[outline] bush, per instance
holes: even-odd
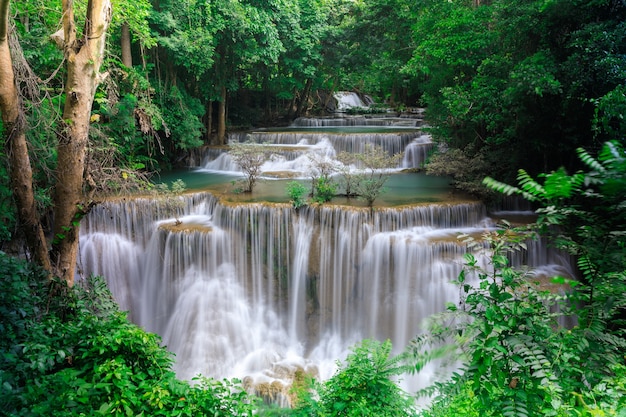
[[[489,266],[482,266],[473,254],[466,254],[466,267],[457,280],[463,297],[459,305],[449,305],[448,311],[431,321],[428,334],[416,339],[413,347],[418,369],[434,357],[432,347],[444,342],[454,342],[464,366],[446,382],[433,385],[425,394],[435,394],[434,402],[424,416],[450,416],[450,408],[469,405],[483,416],[592,416],[622,416],[626,410],[626,370],[623,353],[626,349],[624,311],[626,287],[626,262],[624,258],[626,175],[626,154],[620,142],[607,142],[596,158],[579,148],[578,154],[581,161],[590,171],[568,175],[563,168],[540,176],[544,181],[537,181],[521,169],[519,173],[519,188],[487,178],[484,184],[505,194],[519,194],[540,205],[537,224],[529,226],[527,230],[510,230],[505,228],[487,234],[480,245],[467,235],[464,241],[474,247],[489,246]],[[555,283],[569,283],[572,291],[564,297],[541,291],[528,271],[511,267],[508,260],[508,252],[525,249],[524,240],[528,229],[549,236],[554,244],[576,257],[581,280],[571,281],[556,276]],[[561,315],[574,317],[577,325],[571,328],[560,327],[553,308],[558,306]],[[468,282],[471,271],[477,282]],[[466,401],[473,396],[478,400],[472,404]]]
[[[290,201],[295,209],[298,209],[307,204],[304,197],[307,191],[306,187],[300,183],[296,181],[292,181],[287,184],[287,194],[290,199]]]
[[[616,383],[615,376],[625,372],[615,349],[623,349],[624,343],[608,335],[601,326],[566,329],[558,325],[558,318],[562,313],[552,313],[562,298],[573,304],[578,301],[575,296],[565,297],[542,290],[528,271],[514,269],[509,264],[507,256],[509,252],[525,249],[524,242],[526,235],[518,231],[503,229],[482,236],[490,251],[488,267],[481,266],[477,257],[470,253],[465,256],[466,266],[458,279],[462,297],[459,305],[449,304],[447,312],[432,318],[427,333],[414,341],[413,347],[417,370],[434,357],[433,353],[442,342],[453,343],[463,365],[447,382],[436,384],[424,391],[423,395],[435,394],[433,404],[421,415],[430,417],[451,416],[469,408],[481,416],[552,416],[593,415],[601,411],[607,415],[615,415],[625,405],[624,379]],[[465,235],[465,242],[472,247],[484,248],[484,243]],[[568,306],[564,303],[561,311],[568,312]],[[476,282],[469,282],[469,276],[475,276]],[[605,367],[596,361],[603,357]]]
[[[178,380],[171,369],[172,357],[160,344],[160,338],[128,322],[126,315],[118,310],[102,280],[90,279],[83,282],[84,287],[66,288],[64,284],[48,280],[44,274],[27,264],[0,253],[0,270],[4,278],[0,282],[0,344],[3,354],[0,360],[0,406],[3,412],[13,416],[92,416],[97,415],[194,416],[199,415],[226,416],[252,416],[255,403],[235,382],[200,379],[194,385]]]
[[[331,201],[336,194],[337,186],[330,178],[326,177],[319,177],[313,182],[314,186],[313,199],[316,202],[320,204]]]
[[[295,415],[320,416],[338,416],[359,417],[366,416],[389,417],[398,417],[414,415],[412,398],[402,391],[393,379],[407,371],[403,356],[390,356],[392,346],[390,341],[380,342],[369,340],[365,340],[360,344],[354,347],[352,353],[348,355],[346,361],[335,374],[332,378],[317,387],[318,401],[308,396],[294,410]]]
[[[384,185],[391,174],[388,170],[397,166],[402,157],[402,153],[391,156],[380,147],[367,145],[363,153],[356,155],[356,159],[362,164],[366,171],[364,174],[360,175],[357,181],[356,188],[358,196],[366,201],[368,207],[372,207],[374,202],[384,190]]]

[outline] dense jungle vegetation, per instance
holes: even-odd
[[[13,251],[24,236],[32,264],[1,254],[0,327],[0,414],[13,415],[285,415],[312,416],[415,415],[409,394],[400,391],[393,377],[407,371],[416,372],[427,362],[450,355],[465,364],[457,374],[420,394],[434,398],[423,416],[625,416],[626,220],[626,3],[622,0],[181,0],[0,1],[0,129],[4,144],[0,156],[0,251]],[[236,382],[199,381],[194,385],[175,379],[170,357],[155,337],[128,323],[97,278],[72,288],[79,219],[103,196],[148,189],[150,174],[178,165],[198,146],[226,144],[228,131],[255,126],[283,124],[305,114],[323,114],[332,108],[332,91],[355,90],[398,112],[424,106],[431,133],[440,146],[426,167],[427,172],[450,175],[458,187],[485,197],[490,192],[521,195],[538,207],[539,223],[523,231],[506,229],[484,238],[491,243],[491,269],[482,271],[471,253],[458,283],[465,302],[432,319],[427,335],[416,339],[402,356],[391,357],[389,344],[364,340],[327,383],[303,380],[295,390],[293,410],[275,410],[238,391]],[[519,235],[542,233],[575,257],[580,274],[569,295],[558,297],[529,285],[526,272],[509,267],[506,253],[523,248]],[[578,323],[572,328],[557,327],[556,303]],[[469,287],[464,273],[477,275],[480,286]],[[85,148],[75,161],[67,143]],[[91,85],[79,91],[80,75]],[[72,105],[88,103],[85,115]],[[21,134],[27,147],[17,146]],[[17,175],[29,171],[30,179]]]

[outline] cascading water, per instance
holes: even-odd
[[[317,119],[305,118],[297,119],[291,127],[272,129],[262,129],[246,132],[238,132],[230,134],[229,141],[237,143],[249,142],[262,143],[271,147],[274,155],[262,168],[263,172],[287,171],[292,170],[294,165],[300,167],[310,165],[306,157],[313,153],[324,153],[331,156],[344,152],[354,154],[363,153],[368,145],[379,147],[391,155],[404,153],[404,157],[396,169],[421,168],[433,147],[432,139],[420,129],[422,118],[370,117],[353,116],[349,117]],[[208,147],[206,151],[199,169],[211,172],[235,172],[239,170],[224,148]],[[299,175],[305,177],[306,173]]]
[[[287,387],[298,369],[322,379],[331,377],[337,360],[343,358],[353,344],[365,338],[390,339],[399,352],[420,332],[421,321],[458,298],[458,289],[450,282],[458,275],[466,249],[455,237],[457,232],[479,233],[494,226],[480,202],[435,203],[372,209],[329,205],[294,209],[288,204],[228,204],[209,193],[200,192],[181,196],[185,206],[174,216],[160,200],[140,199],[107,202],[94,208],[84,220],[81,228],[80,271],[84,274],[104,274],[117,301],[136,323],[162,336],[164,344],[176,354],[175,370],[181,378],[190,379],[199,373],[216,378],[241,377],[252,390],[264,385],[278,401],[287,402]],[[543,246],[538,242],[525,259],[530,265],[554,263]],[[408,379],[405,388],[411,390],[421,382]]]
[[[369,107],[369,104],[366,104],[358,94],[354,92],[347,91],[343,91],[334,93],[334,97],[337,102],[337,112],[344,112],[347,110],[354,108],[365,108]]]

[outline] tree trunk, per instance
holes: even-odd
[[[308,103],[310,92],[312,85],[312,79],[307,79],[304,90],[303,91],[300,98],[296,112],[295,116],[300,118],[303,114],[303,112],[306,107]]]
[[[213,144],[212,132],[213,126],[213,102],[209,99],[206,104],[205,109],[206,107],[205,120],[205,130],[206,128],[205,137],[205,144]]]
[[[33,188],[32,173],[26,138],[22,105],[17,91],[9,45],[9,23],[8,16],[10,0],[0,0],[0,111],[4,128],[3,137],[9,162],[9,171],[11,186],[17,207],[19,223],[23,232],[30,255],[34,261],[42,266],[48,271],[52,271],[46,240],[36,207]]]
[[[268,77],[269,76],[265,75],[263,81],[263,89],[265,98],[264,101],[264,111],[265,115],[264,117],[266,121],[270,122],[272,118],[272,110],[271,106],[272,100],[272,96],[271,91],[269,87]]]
[[[298,96],[298,92],[297,88],[294,88],[293,93],[292,99],[290,101],[287,110],[287,117],[289,120],[293,119],[296,111]]]
[[[131,38],[129,26],[127,22],[124,22],[121,26],[121,57],[123,65],[129,68],[131,68],[133,64],[132,60],[131,47]]]
[[[221,98],[219,102],[218,110],[217,131],[217,142],[220,146],[225,144],[226,128],[226,98],[227,100],[226,88],[224,85],[221,89]]]
[[[83,179],[86,149],[88,141],[90,114],[96,88],[103,78],[99,71],[104,55],[106,33],[111,19],[111,4],[109,0],[88,0],[85,26],[80,39],[76,38],[77,33],[74,19],[73,0],[63,0],[64,51],[67,62],[67,77],[65,91],[66,96],[63,117],[62,128],[58,135],[57,181],[54,199],[54,239],[52,247],[52,260],[56,275],[64,279],[69,285],[73,285],[78,252],[79,222],[86,213],[88,202],[84,201],[83,190]]]

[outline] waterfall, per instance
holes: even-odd
[[[262,168],[262,172],[283,171],[293,170],[294,166],[301,167],[308,164],[307,159],[307,154],[322,150],[326,153],[338,154],[342,152],[353,153],[363,153],[368,145],[380,147],[392,156],[404,152],[404,156],[398,168],[420,168],[433,148],[433,144],[429,135],[425,135],[418,131],[408,130],[407,131],[356,133],[322,132],[283,132],[257,131],[231,135],[230,141],[239,142],[252,141],[269,145],[274,155]],[[200,169],[213,172],[238,172],[239,168],[233,162],[224,149],[207,148]]]
[[[459,273],[466,248],[454,238],[457,232],[481,232],[493,226],[480,203],[434,204],[375,210],[331,206],[303,207],[297,212],[287,205],[249,204],[225,206],[208,193],[185,196],[185,209],[174,219],[156,201],[146,199],[111,201],[96,207],[84,220],[81,237],[80,268],[83,274],[104,274],[122,308],[129,310],[134,321],[150,331],[160,334],[165,345],[177,355],[175,369],[182,378],[191,378],[199,373],[218,378],[247,377],[248,381],[289,380],[290,375],[284,375],[285,362],[301,368],[312,367],[323,379],[331,376],[333,362],[342,356],[353,343],[364,338],[391,339],[400,350],[420,331],[421,321],[458,298],[458,289],[450,283]],[[545,252],[528,254],[545,263]]]
[[[334,93],[334,97],[337,101],[337,112],[344,112],[349,109],[354,108],[366,108],[370,106],[365,103],[357,93],[344,91]]]
[[[423,120],[417,117],[408,118],[406,117],[382,117],[360,116],[352,116],[350,117],[336,117],[316,118],[300,117],[293,122],[293,126],[298,127],[335,127],[358,126],[379,126],[412,127],[421,127]]]
[[[340,340],[391,335],[375,329],[389,325],[366,319],[370,308],[377,309],[395,295],[390,287],[374,293],[367,290],[386,276],[399,277],[414,254],[400,251],[392,257],[381,246],[393,247],[411,242],[391,237],[398,229],[409,235],[420,234],[413,228],[427,225],[434,228],[459,228],[479,223],[485,214],[480,204],[431,205],[373,212],[367,209],[350,209],[339,207],[303,208],[297,213],[287,205],[252,204],[231,206],[219,204],[211,195],[188,196],[186,213],[178,217],[184,227],[176,227],[155,201],[143,200],[108,202],[94,209],[86,218],[82,227],[80,267],[84,274],[105,274],[115,296],[140,325],[163,336],[164,343],[178,355],[177,368],[184,376],[203,371],[213,376],[226,377],[237,368],[228,359],[216,360],[229,366],[208,371],[205,359],[189,364],[189,357],[206,356],[197,345],[217,343],[209,336],[230,339],[231,349],[243,349],[236,357],[246,357],[259,348],[250,336],[247,344],[236,343],[227,336],[231,332],[241,336],[261,326],[283,328],[272,332],[277,338],[271,342],[285,350],[297,345],[304,356],[325,338],[338,336]],[[412,324],[402,337],[403,342],[417,332],[423,313],[408,318]],[[211,330],[211,322],[224,320],[228,321],[237,316],[240,324],[230,323],[231,330]],[[442,252],[426,246],[427,252],[420,256],[429,259],[428,264],[437,262]],[[423,279],[416,269],[402,279],[418,281]],[[454,276],[443,275],[437,278],[443,287]],[[222,347],[211,350],[217,358],[225,353]],[[441,294],[443,300],[455,295],[452,290]],[[414,291],[405,296],[419,292],[421,286],[415,285]],[[412,308],[408,312],[410,317],[417,311]],[[433,312],[442,305],[424,311]],[[368,263],[378,261],[376,268]],[[393,286],[408,284],[388,283]]]
[[[241,378],[246,386],[287,403],[289,385],[299,369],[322,380],[331,377],[337,360],[344,358],[352,345],[365,338],[390,339],[399,352],[421,331],[422,321],[458,299],[459,289],[451,283],[460,273],[466,248],[456,237],[459,232],[477,234],[495,227],[482,203],[467,201],[448,202],[449,196],[414,201],[440,201],[435,203],[369,208],[332,205],[304,206],[295,211],[290,204],[251,203],[234,204],[206,192],[184,194],[175,209],[163,198],[142,198],[111,200],[93,208],[81,223],[79,275],[103,274],[116,300],[134,322],[162,337],[163,344],[176,355],[175,370],[181,378],[190,379],[199,374],[216,378]],[[431,138],[414,127],[384,131],[346,132],[310,130],[249,132],[231,137],[233,141],[251,140],[270,144],[281,151],[264,165],[264,171],[307,170],[307,152],[331,159],[339,152],[361,153],[367,143],[381,146],[391,154],[405,152],[400,168],[420,168],[432,146]],[[539,271],[567,271],[569,260],[557,256],[538,240],[516,261],[538,267]],[[206,154],[202,170],[219,172],[236,171],[228,155],[215,148]],[[409,182],[425,189],[412,173],[397,176],[404,182],[400,192],[407,193]],[[411,390],[422,383],[410,379],[405,388]]]
[[[421,135],[408,144],[404,151],[403,159],[401,165],[402,168],[421,168],[433,148],[432,138],[428,135]]]

